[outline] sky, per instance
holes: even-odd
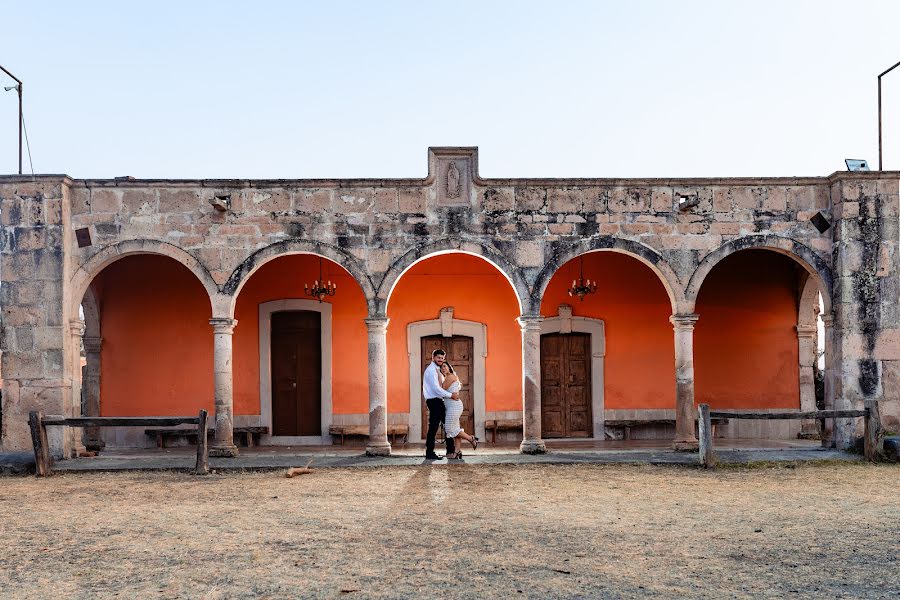
[[[284,178],[425,177],[428,146],[478,146],[482,177],[636,177],[825,176],[844,168],[844,158],[864,158],[877,168],[877,75],[900,60],[900,3],[895,0],[847,2],[784,0],[578,2],[482,1],[176,2],[53,2],[0,0],[0,64],[23,80],[25,118],[35,173],[64,173],[77,178]],[[900,170],[900,67],[883,78],[884,170]],[[0,93],[0,175],[17,172],[17,99],[15,92]]]

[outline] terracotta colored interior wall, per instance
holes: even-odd
[[[559,304],[572,305],[574,316],[602,319],[605,323],[606,353],[604,364],[604,405],[605,409],[675,408],[674,335],[669,318],[672,313],[670,300],[660,279],[650,268],[630,256],[613,252],[593,252],[583,256],[584,277],[598,282],[598,291],[581,301],[576,297],[569,297],[567,291],[573,280],[578,278],[581,258],[576,258],[562,266],[549,283],[542,300],[541,314],[546,317],[557,316]]]
[[[236,414],[259,414],[260,359],[259,352],[259,303],[290,298],[309,299],[302,286],[319,278],[319,258],[311,255],[291,255],[277,258],[265,264],[251,277],[240,291],[236,304],[235,317],[238,321],[233,340],[234,364],[234,406]],[[337,294],[327,300],[332,306],[332,393],[333,413],[368,413],[368,342],[366,324],[367,308],[363,291],[350,274],[337,264],[323,258],[323,278],[337,283]]]
[[[487,349],[485,385],[487,411],[521,410],[522,403],[521,358],[521,334],[516,319],[521,312],[511,284],[493,265],[477,257],[460,253],[433,256],[414,265],[398,281],[391,295],[388,306],[389,324],[387,334],[388,356],[388,412],[409,412],[409,361],[407,343],[407,325],[413,322],[438,319],[441,308],[454,307],[454,318],[484,323],[487,327]]]
[[[799,361],[796,329],[798,309],[797,274],[795,264],[791,259],[771,251],[746,250],[726,258],[709,273],[700,291],[696,309],[700,317],[695,329],[695,400],[719,408],[799,408]]]
[[[143,255],[126,257],[115,262],[102,271],[93,284],[99,302],[103,343],[101,353],[101,416],[138,416],[194,414],[203,408],[213,412],[213,338],[210,324],[211,310],[206,290],[189,270],[169,257]]]

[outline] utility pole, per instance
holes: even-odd
[[[22,93],[22,82],[5,68],[0,64],[0,69],[16,81],[16,86],[14,86],[18,94],[18,103],[19,107],[18,114],[18,127],[19,131],[18,140],[18,174],[22,175],[22,146],[23,124]],[[5,87],[6,92],[14,88],[11,87]],[[880,78],[879,80],[879,87],[880,85]]]
[[[878,138],[879,160],[879,171],[883,171],[882,158],[882,92],[881,81],[882,77],[895,68],[900,66],[900,62],[898,62],[880,74],[878,76]],[[20,148],[20,154],[21,152],[21,146]]]

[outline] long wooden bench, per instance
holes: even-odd
[[[496,431],[513,430],[521,430],[523,425],[521,419],[491,419],[485,421],[485,432],[491,431],[491,443],[496,443]]]
[[[196,444],[197,433],[197,429],[173,428],[151,428],[143,430],[145,434],[156,439],[157,448],[164,448],[166,439],[182,436]],[[269,433],[269,428],[266,426],[250,426],[246,427],[234,427],[233,432],[236,440],[242,437],[246,447],[252,447],[259,444],[260,436]],[[213,436],[215,430],[207,428],[207,437]]]
[[[623,428],[623,440],[631,440],[631,431],[632,427],[649,426],[668,425],[675,426],[675,419],[661,418],[653,419],[620,419],[604,420],[605,427],[618,428]],[[714,418],[712,421],[712,433],[714,437],[717,425],[726,423],[728,418]]]
[[[356,436],[369,437],[369,425],[331,425],[329,428],[329,434],[335,436],[340,436],[340,445],[344,446],[344,440],[345,436]],[[391,438],[391,444],[396,443],[396,436],[403,436],[405,442],[409,432],[409,426],[406,424],[389,424],[387,427],[387,433]]]
[[[102,427],[171,426],[185,424],[197,425],[194,431],[195,439],[203,437],[198,439],[195,472],[199,474],[209,473],[207,436],[198,436],[198,432],[207,429],[208,414],[206,410],[200,410],[198,416],[138,417],[76,417],[72,418],[46,417],[39,411],[30,411],[29,416],[29,423],[33,442],[36,466],[36,476],[45,476],[50,474],[52,465],[46,428],[50,426],[77,427]],[[181,430],[188,432],[192,430]]]

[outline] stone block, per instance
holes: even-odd
[[[13,229],[13,242],[15,250],[36,250],[43,249],[47,244],[47,228],[43,227],[17,227]]]
[[[540,241],[530,241],[520,240],[516,245],[516,252],[515,256],[517,264],[522,267],[541,267],[545,264],[544,255],[544,244]]]
[[[672,212],[674,204],[672,188],[653,188],[651,191],[651,209],[655,212]]]
[[[897,196],[900,192],[900,181],[895,177],[886,178],[878,179],[876,183],[876,190],[879,195],[890,195]]]
[[[90,211],[90,191],[85,187],[72,187],[69,194],[71,210],[73,214],[86,213]]]
[[[90,195],[90,208],[92,213],[118,213],[121,207],[121,193],[119,190],[105,189],[94,189]]]
[[[718,235],[726,235],[733,236],[740,235],[741,231],[741,224],[737,223],[724,222],[714,222],[709,225],[709,232]]]
[[[485,212],[491,213],[512,211],[515,207],[515,201],[514,188],[508,187],[492,187],[484,190],[483,195],[483,208]]]
[[[201,201],[197,190],[187,189],[168,189],[164,188],[159,190],[159,197],[158,204],[160,213],[184,213],[199,212],[201,208]]]
[[[389,188],[387,189],[376,189],[374,192],[374,209],[376,213],[395,213],[399,212],[399,194],[397,189]]]
[[[363,213],[371,210],[374,203],[374,189],[368,188],[346,188],[336,190],[333,196],[332,203],[332,210],[337,214],[344,214]]]
[[[880,332],[877,336],[873,356],[875,359],[896,361],[900,360],[900,329],[886,329]]]
[[[63,349],[64,337],[63,327],[54,327],[45,326],[41,327],[33,327],[32,329],[34,350]]]
[[[775,186],[767,188],[767,193],[764,197],[762,203],[762,210],[770,212],[784,212],[787,208],[787,196],[785,188]]]
[[[545,188],[517,187],[515,190],[515,208],[519,211],[542,211],[548,209],[548,192]]]
[[[717,213],[729,213],[733,211],[734,207],[734,200],[732,191],[730,188],[718,187],[713,189],[713,211]]]
[[[649,190],[644,188],[626,188],[618,187],[612,189],[609,198],[609,202],[608,209],[610,213],[641,212],[646,211],[651,200]]]
[[[845,201],[850,200],[857,200],[860,196],[860,187],[858,183],[854,181],[845,181],[841,183],[840,194],[841,198]]]
[[[138,189],[127,189],[122,192],[122,206],[125,212],[129,214],[137,214],[146,215],[156,213],[158,209],[158,198],[156,190]]]
[[[549,210],[556,213],[563,212],[581,212],[584,207],[584,194],[582,190],[577,188],[548,189],[548,198]]]
[[[765,188],[753,188],[745,186],[732,188],[732,195],[734,202],[735,209],[758,209],[761,205],[761,195],[760,191]]]
[[[427,206],[426,193],[424,189],[420,188],[404,188],[399,191],[399,211],[402,213],[412,213],[425,214]]]

